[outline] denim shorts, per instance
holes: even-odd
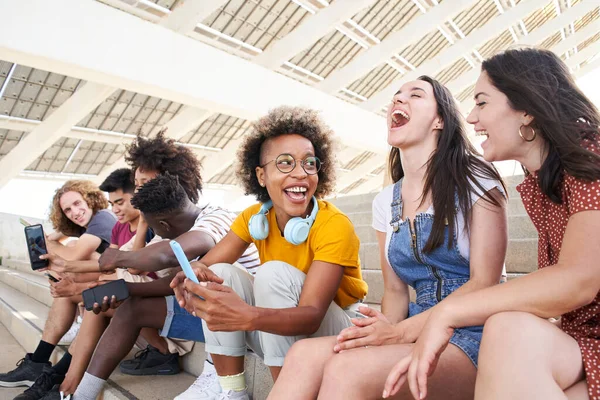
[[[185,309],[181,308],[174,295],[165,297],[167,308],[167,315],[165,319],[164,325],[160,333],[161,336],[171,338],[188,340],[198,342],[205,342],[204,332],[203,331],[201,318],[196,317],[186,311]]]
[[[469,358],[477,369],[478,363],[478,356],[480,344],[482,338],[483,326],[474,326],[476,327],[456,328],[449,342],[461,349]],[[409,318],[426,310],[427,309],[419,305],[411,302],[409,305]]]

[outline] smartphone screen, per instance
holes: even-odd
[[[42,225],[39,224],[25,227],[25,233],[31,265],[33,270],[35,270],[49,266],[49,260],[40,260],[39,256],[48,253],[43,230]]]

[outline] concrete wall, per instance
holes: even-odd
[[[25,240],[24,227],[19,221],[20,215],[9,214],[5,213],[0,213],[0,255],[5,259],[11,258],[14,259],[28,260],[27,248]],[[48,233],[52,231],[51,226],[48,222],[37,218],[23,217],[27,221],[32,224],[43,223],[45,233]]]

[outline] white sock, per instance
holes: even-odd
[[[86,372],[83,378],[79,384],[75,392],[72,397],[81,400],[96,400],[96,399],[102,390],[106,381],[90,374]]]
[[[230,390],[239,392],[246,389],[245,372],[235,375],[225,376],[220,376],[218,377],[220,385],[224,391]]]

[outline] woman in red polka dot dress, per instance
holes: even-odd
[[[506,283],[445,300],[432,313],[410,355],[400,361],[389,373],[383,397],[392,396],[407,380],[414,397],[421,400],[427,396],[427,378],[433,371],[455,328],[485,324],[479,356],[479,365],[475,394],[475,399],[583,399],[600,400],[600,150],[599,133],[600,117],[597,109],[576,86],[565,64],[555,54],[545,50],[519,49],[504,52],[484,61],[481,74],[475,86],[475,106],[468,118],[478,135],[486,137],[482,145],[486,161],[518,160],[526,170],[526,179],[517,187],[527,211],[539,233],[537,271]],[[561,316],[559,323],[551,323],[549,318]]]

